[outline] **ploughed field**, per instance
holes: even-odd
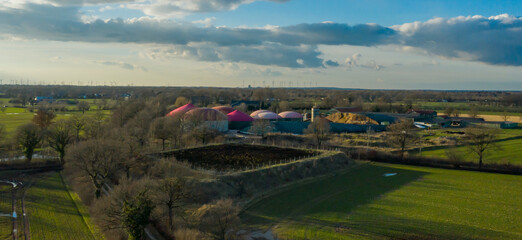
[[[522,182],[522,176],[430,168],[377,163],[379,164],[364,164],[336,174],[290,185],[277,190],[246,208],[242,215],[245,228],[252,228],[270,230],[280,239],[466,239],[522,239]]]
[[[286,162],[304,158],[320,154],[320,151],[278,147],[262,145],[234,144],[223,144],[221,145],[213,145],[195,148],[184,149],[166,153],[167,156],[173,156],[180,161],[187,161],[194,166],[211,169],[224,170],[237,170],[245,168],[253,168],[265,165],[277,164],[282,162]]]

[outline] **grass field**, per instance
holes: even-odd
[[[515,165],[522,165],[522,139],[516,139],[512,140],[502,141],[497,143],[498,148],[492,148],[491,150],[487,150],[483,161],[485,164],[490,163],[509,163]],[[455,148],[455,152],[465,161],[478,162],[478,155],[469,151],[466,146],[460,146]],[[439,149],[435,150],[423,151],[422,156],[438,157],[447,158],[447,149]]]
[[[10,214],[12,211],[12,205],[11,188],[13,188],[9,185],[0,184],[0,214]],[[12,231],[12,219],[9,217],[4,216],[0,217],[0,239],[7,239],[11,237]]]
[[[90,229],[90,220],[85,209],[79,208],[67,190],[59,173],[52,173],[52,174],[39,180],[32,186],[28,190],[26,198],[26,206],[29,217],[30,233],[32,239],[68,239],[73,240],[96,239]]]
[[[510,139],[511,138],[522,136],[522,130],[520,127],[515,129],[501,129],[498,138],[502,141],[498,141],[495,146],[486,151],[484,159],[484,163],[508,163],[516,165],[522,165],[522,139]],[[479,162],[476,154],[471,152],[464,146],[454,147],[455,152],[465,161]],[[422,152],[422,156],[436,157],[441,158],[447,158],[447,150],[443,148],[444,149],[426,150]],[[510,140],[501,140],[503,139],[508,139]]]
[[[8,107],[5,112],[0,112],[0,123],[6,127],[7,137],[12,136],[18,126],[31,122],[35,114],[35,113],[27,111],[28,110],[24,108],[20,108]],[[54,121],[61,119],[66,119],[70,117],[75,114],[83,114],[78,111],[71,111],[69,112],[60,112],[56,113],[56,117]],[[92,110],[85,112],[85,116],[93,116],[97,111]],[[103,114],[107,115],[111,112],[104,109]]]
[[[522,239],[522,201],[522,177],[518,176],[451,170],[384,164],[365,164],[337,175],[318,179],[317,181],[293,185],[254,204],[241,215],[247,227],[266,229],[270,228],[280,239],[442,239]],[[398,173],[394,176],[384,177],[384,173]]]

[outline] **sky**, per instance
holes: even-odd
[[[522,1],[460,0],[366,0],[159,0],[1,0],[0,5],[0,84],[59,84],[92,85],[257,87],[326,87],[384,89],[498,90],[522,90]]]

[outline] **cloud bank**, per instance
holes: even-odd
[[[366,24],[352,25],[329,22],[278,27],[252,28],[242,27],[238,28],[207,26],[201,27],[196,23],[183,23],[146,17],[134,19],[87,20],[80,14],[79,7],[64,0],[46,0],[54,4],[43,4],[25,3],[17,7],[0,7],[0,33],[30,39],[64,41],[136,43],[157,44],[165,47],[151,50],[150,56],[157,58],[162,54],[169,57],[180,57],[213,62],[221,61],[232,62],[239,62],[295,68],[337,67],[340,63],[331,59],[323,59],[322,54],[318,49],[317,45],[345,45],[364,46],[397,45],[405,49],[417,49],[441,57],[481,62],[494,65],[522,66],[522,18],[504,15],[490,17],[476,16],[449,18],[438,18],[423,22],[416,22],[388,27],[375,24]],[[182,5],[191,11],[217,11],[233,9],[241,4],[253,2],[253,0],[167,1],[158,0],[150,2]],[[358,66],[379,70],[383,67],[374,62],[369,62]],[[129,1],[81,1],[77,0],[75,4],[93,4],[101,2],[131,2]],[[357,63],[357,59],[353,59],[352,64]],[[275,0],[275,2],[286,2],[283,0]]]
[[[51,5],[57,7],[61,7],[97,5],[118,4],[123,4],[126,8],[139,10],[148,16],[161,17],[165,18],[172,17],[182,17],[191,13],[214,12],[236,10],[240,5],[249,4],[260,0],[3,0],[6,2],[0,4],[1,5],[12,7],[22,7],[25,5],[34,4]],[[265,1],[283,3],[290,0],[262,0],[260,1]]]

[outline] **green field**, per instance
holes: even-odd
[[[509,163],[515,165],[522,165],[522,139],[515,139],[513,140],[501,141],[497,143],[498,148],[492,148],[491,150],[487,150],[483,160],[485,164],[492,163]],[[457,154],[465,161],[478,162],[478,155],[469,151],[466,146],[459,146],[454,149]],[[439,149],[435,150],[423,151],[422,156],[436,157],[441,158],[447,158],[447,150],[443,149]]]
[[[31,122],[35,114],[36,113],[30,112],[24,108],[20,108],[8,107],[5,112],[0,112],[0,124],[4,125],[6,128],[7,135],[10,136],[12,135],[18,126]],[[56,113],[55,121],[61,119],[66,119],[70,117],[74,114],[83,114],[78,111],[70,111],[68,112],[60,112]],[[97,111],[92,110],[85,112],[85,116],[93,116]],[[110,111],[106,110],[102,112],[106,115],[110,114]]]
[[[83,206],[77,207],[78,202],[74,201],[62,181],[60,173],[52,173],[52,174],[39,180],[32,186],[28,190],[26,198],[26,206],[29,216],[30,234],[32,239],[69,239],[73,240],[88,239],[95,239],[94,235],[91,231],[90,220]]]
[[[12,212],[11,186],[2,184],[0,184],[0,213],[4,214],[8,214]],[[0,217],[0,239],[7,239],[11,236],[12,232],[12,218],[4,216]]]
[[[509,163],[515,165],[522,165],[522,138],[515,139],[522,136],[522,130],[520,127],[515,129],[501,129],[498,137],[499,141],[487,151],[484,157],[484,163]],[[454,148],[455,152],[465,161],[478,162],[478,158],[476,154],[471,152],[464,146],[459,146]],[[442,158],[447,158],[447,150],[444,148],[437,148],[439,149],[425,150],[422,152],[422,156]],[[442,136],[444,135],[441,130],[441,134],[436,134]]]
[[[522,186],[522,177],[518,176],[451,170],[384,164],[364,164],[355,168],[333,176],[319,178],[315,181],[295,184],[253,204],[243,212],[242,218],[247,228],[270,229],[281,239],[469,239],[522,239]],[[384,177],[384,173],[398,173],[394,176]]]

